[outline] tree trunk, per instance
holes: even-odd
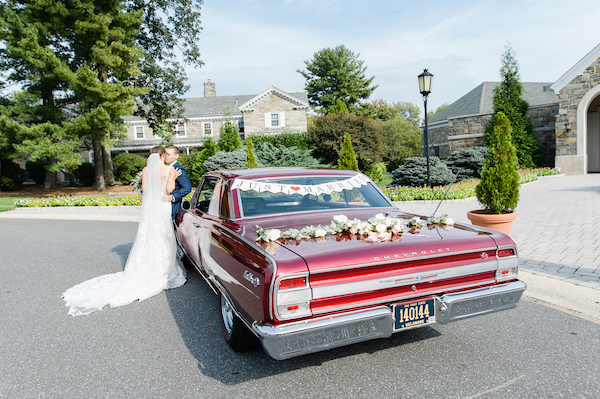
[[[113,186],[116,184],[113,172],[113,168],[110,147],[107,142],[103,142],[102,145],[103,150],[103,154],[104,178],[107,186]],[[108,141],[108,132],[105,138]]]
[[[95,184],[94,191],[101,191],[106,190],[105,182],[104,177],[103,154],[103,149],[102,145],[94,135],[93,140],[94,157],[95,171]]]
[[[51,188],[56,188],[56,172],[53,172],[47,169],[46,168],[45,178],[43,186],[43,191],[45,192],[49,192]],[[46,166],[49,167],[55,162],[52,158],[47,158],[46,162]]]

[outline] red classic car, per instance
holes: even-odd
[[[353,171],[310,168],[274,168],[221,171],[205,174],[191,201],[185,203],[176,218],[176,236],[184,252],[219,297],[220,316],[224,337],[234,350],[242,350],[258,337],[266,352],[275,359],[283,359],[372,339],[390,337],[392,333],[437,323],[441,324],[515,307],[527,285],[517,279],[518,263],[516,244],[509,236],[497,231],[454,222],[446,216],[425,218],[404,212],[394,206],[368,177]]]

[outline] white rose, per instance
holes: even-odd
[[[444,224],[450,226],[452,226],[454,223],[453,219],[449,218],[447,218],[444,220]]]
[[[314,236],[317,237],[323,237],[327,234],[325,230],[321,228],[317,228],[314,233]]]
[[[348,219],[345,215],[335,215],[333,218],[333,219],[335,222],[340,224],[345,223],[349,220]]]
[[[275,241],[280,238],[281,231],[277,229],[273,229],[267,233],[266,238],[267,241]]]
[[[382,233],[386,231],[387,229],[387,227],[385,223],[380,223],[376,225],[376,231],[380,233]]]

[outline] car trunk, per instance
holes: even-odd
[[[430,225],[417,229],[405,228],[402,234],[387,240],[370,241],[363,236],[344,233],[302,240],[280,239],[279,244],[303,258],[309,269],[309,282],[312,292],[311,308],[314,315],[325,314],[347,309],[365,307],[375,304],[398,302],[496,284],[495,275],[498,268],[495,234],[475,229],[468,225],[457,224],[452,227]],[[284,224],[274,219],[269,219],[269,225],[261,228],[278,228],[279,223],[289,228],[299,228],[308,224],[315,225],[320,224],[314,215],[310,220],[305,220],[296,227],[290,225],[289,220]],[[389,216],[410,219],[413,215],[390,212]],[[329,224],[331,214],[321,218],[321,225]],[[366,214],[361,220],[369,219]]]

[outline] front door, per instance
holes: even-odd
[[[600,172],[600,107],[596,107],[595,110],[588,112],[587,129],[587,144],[588,166],[588,172]]]

